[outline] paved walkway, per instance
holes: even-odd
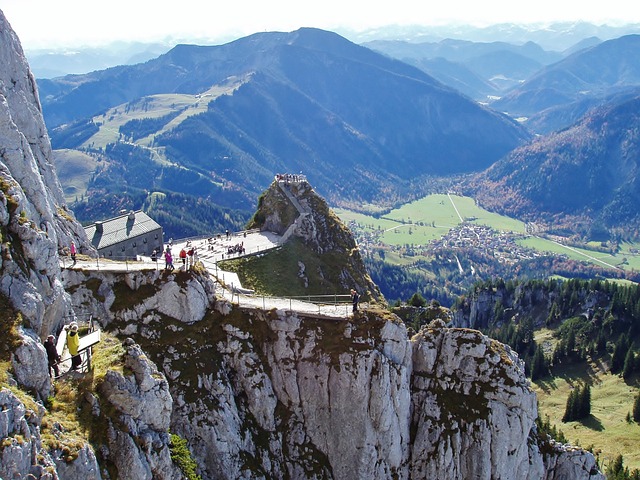
[[[282,240],[281,236],[271,232],[249,231],[219,236],[180,240],[173,242],[172,251],[176,270],[182,269],[182,264],[179,255],[180,250],[195,247],[197,260],[201,262],[213,277],[217,279],[216,286],[216,294],[243,307],[292,311],[343,319],[353,313],[348,294],[332,297],[326,297],[326,301],[312,302],[299,299],[281,298],[253,294],[242,286],[237,274],[219,269],[217,262],[226,259],[258,254],[278,247]],[[138,271],[152,269],[163,270],[165,263],[162,254],[155,263],[150,257],[141,257],[136,261],[116,261],[103,258],[93,259],[82,257],[73,265],[68,257],[61,257],[61,268],[118,272],[118,271]],[[229,254],[229,248],[240,246],[245,250]]]

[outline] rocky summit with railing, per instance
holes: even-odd
[[[283,233],[292,228],[288,241],[268,255],[305,254],[303,266],[282,256],[271,257],[269,282],[320,294],[320,285],[347,288],[356,284],[377,301],[355,315],[327,317],[285,308],[240,305],[218,294],[218,284],[204,267],[181,271],[61,269],[58,251],[71,240],[86,246],[83,230],[64,203],[51,161],[51,153],[32,76],[16,35],[0,11],[0,137],[3,143],[0,159],[0,361],[3,367],[0,377],[0,477],[46,479],[158,479],[195,478],[196,473],[205,479],[351,479],[470,478],[602,479],[592,454],[568,445],[558,445],[536,429],[536,399],[515,352],[475,330],[450,328],[438,319],[410,337],[403,323],[386,309],[366,275],[354,240],[306,182],[274,183],[261,198],[253,226]],[[67,321],[87,315],[99,324],[104,335],[95,348],[91,373],[50,381],[43,341],[49,334],[58,335]],[[297,265],[294,276],[284,275]]]
[[[358,246],[348,228],[329,207],[324,199],[317,194],[304,176],[283,174],[278,176],[259,198],[258,207],[248,227],[277,233],[282,236],[283,251],[270,253],[271,262],[268,269],[263,267],[270,259],[261,259],[256,262],[251,275],[267,293],[285,296],[348,294],[352,288],[358,291],[363,301],[384,304],[384,299],[367,271]],[[259,278],[260,272],[267,271],[271,278]],[[279,275],[285,280],[279,284],[276,280]]]

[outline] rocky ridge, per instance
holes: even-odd
[[[175,282],[177,278],[159,278],[155,272],[129,274],[131,290],[114,287],[115,278],[103,272],[83,272],[106,289],[119,292],[106,313],[111,331],[130,334],[166,376],[173,401],[171,429],[187,439],[204,478],[497,478],[603,478],[591,454],[573,446],[557,444],[537,433],[535,422],[537,415],[536,398],[524,373],[522,362],[512,350],[475,330],[447,327],[442,320],[435,320],[409,339],[405,326],[385,310],[371,310],[349,318],[319,318],[290,311],[241,308],[213,296],[208,308],[188,319],[170,317],[158,312],[169,308],[161,304],[183,301],[162,294],[162,284]],[[181,293],[185,300],[194,283],[210,283],[210,278],[183,273]],[[74,288],[75,299],[104,306],[100,298],[92,299],[90,291]],[[118,298],[120,294],[127,297],[126,308]],[[195,290],[211,291],[208,286]]]
[[[305,289],[311,283],[315,283],[325,293],[347,292],[353,287],[360,293],[363,300],[376,303],[384,302],[384,298],[366,270],[358,246],[349,230],[329,207],[324,199],[318,195],[303,176],[301,181],[273,181],[266,191],[260,196],[257,209],[248,227],[271,231],[282,235],[283,240],[300,242],[304,245],[304,249],[318,264],[315,268],[311,266],[311,259],[300,258],[297,263],[298,275],[305,283]],[[296,271],[288,274],[295,275]]]

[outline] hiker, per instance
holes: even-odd
[[[78,326],[76,322],[72,322],[67,328],[67,346],[69,353],[72,357],[71,366],[71,370],[78,370],[82,362],[78,351],[79,347],[79,339]]]
[[[72,266],[75,266],[76,264],[76,257],[77,251],[76,246],[74,241],[72,241],[70,247],[70,252],[71,258],[73,262]]]
[[[55,341],[55,337],[50,334],[44,344],[45,349],[47,353],[48,362],[49,370],[49,376],[52,378],[56,378],[60,376],[58,364],[61,360],[60,356],[57,351]],[[52,377],[52,370],[55,375]]]
[[[186,264],[187,254],[185,249],[183,248],[182,248],[179,253],[179,256],[182,262],[183,268],[184,271],[186,268]]]
[[[358,311],[358,309],[359,295],[355,289],[351,289],[351,299],[353,306],[353,311],[354,313]]]
[[[151,254],[151,259],[153,262],[157,262],[157,253],[156,249],[154,249]]]
[[[167,246],[167,248],[164,255],[165,255],[165,270],[173,271],[174,269],[173,260],[171,252],[171,251]]]

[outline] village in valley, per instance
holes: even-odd
[[[427,257],[444,254],[453,250],[465,250],[472,249],[479,254],[495,257],[500,263],[513,264],[520,261],[532,259],[543,255],[542,253],[520,245],[515,241],[526,236],[512,232],[498,231],[488,226],[465,222],[450,228],[446,234],[425,244],[384,244],[380,239],[385,230],[364,228],[355,221],[350,221],[349,226],[354,233],[363,254],[380,252],[380,250],[387,250],[403,257]]]

